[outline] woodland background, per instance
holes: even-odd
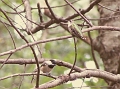
[[[119,17],[119,1],[114,1],[114,7],[111,0],[90,0],[92,1],[86,0],[69,0],[73,6],[77,11],[71,8],[70,4],[65,2],[66,0],[1,0],[0,3],[0,64],[0,89],[30,89],[36,86],[36,89],[41,89],[43,88],[37,88],[38,84],[40,85],[44,83],[43,89],[46,87],[53,89],[112,89],[119,89],[116,84],[119,80],[119,76],[117,81],[116,74],[118,73],[119,67],[119,43],[120,43],[119,39],[119,35],[120,35],[118,31],[120,31],[119,24],[116,26],[113,22],[118,21]],[[50,77],[42,76],[41,74],[39,80],[34,80],[31,84],[33,70],[36,68],[36,63],[42,62],[48,59],[57,59],[57,65],[52,71]],[[49,87],[46,83],[55,79],[51,78],[52,77],[57,76],[61,76],[69,73],[69,71],[73,68],[76,72],[78,67],[82,69],[87,68],[86,73],[87,74],[80,77],[76,77],[71,81],[67,80],[55,85],[56,84],[49,84]],[[78,26],[80,30],[84,31],[82,35],[76,33],[75,28],[73,30],[69,30],[73,24],[67,22],[72,22]],[[114,64],[113,59],[109,61],[104,61],[104,59],[111,59],[111,55],[117,60]],[[51,13],[50,8],[46,5],[45,1],[48,1],[49,5],[54,13],[50,14]],[[79,11],[83,16],[83,17],[78,14]],[[111,35],[112,35],[118,38],[112,38]],[[107,3],[108,6],[102,5]],[[68,18],[67,20],[62,19],[63,18]],[[44,9],[47,11],[43,13]],[[72,66],[68,64],[71,62]],[[60,64],[62,60],[63,64]],[[109,75],[108,72],[112,72]],[[111,76],[114,76],[113,80]],[[92,28],[89,30],[85,29]],[[113,47],[111,50],[110,46]],[[78,73],[81,74],[80,70]],[[100,25],[101,27],[96,27]],[[111,30],[116,30],[114,32]],[[99,72],[101,74],[96,74]],[[101,2],[101,4],[97,3]],[[105,15],[102,13],[106,13]],[[105,43],[109,43],[108,45]],[[108,71],[107,73],[104,71]],[[102,10],[105,9],[106,11]],[[110,31],[103,31],[108,30]]]

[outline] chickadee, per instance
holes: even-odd
[[[48,60],[50,61],[45,61],[41,64],[40,68],[40,72],[41,71],[44,73],[49,73],[54,67],[56,65],[55,60]],[[36,68],[34,72],[37,72],[37,70]]]
[[[50,72],[54,67],[56,65],[55,60],[48,60],[50,61],[45,61],[41,64],[40,68],[40,72],[47,73],[45,74],[50,74]],[[32,72],[37,72],[38,70],[39,69],[36,69]],[[31,81],[31,84],[34,79],[34,74],[33,77]]]

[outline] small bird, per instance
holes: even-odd
[[[50,73],[50,72],[54,67],[56,65],[55,60],[47,60],[49,61],[45,61],[41,64],[40,68],[40,72],[41,71],[44,73]],[[36,69],[35,72],[37,72]]]
[[[55,60],[47,60],[49,61],[45,61],[41,64],[40,69],[40,74],[42,72],[43,73],[50,74],[51,70],[55,67],[53,66],[56,66],[56,64]],[[36,69],[32,72],[37,72],[39,70],[37,69]],[[34,74],[33,77],[31,81],[31,84],[34,79]]]

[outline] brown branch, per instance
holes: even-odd
[[[31,30],[32,33],[35,33],[39,31],[44,29],[45,28],[46,28],[55,23],[57,23],[57,21],[55,20],[51,20],[45,23],[41,24],[40,24]],[[92,2],[91,2],[89,6],[87,6],[89,7],[85,9],[80,11],[79,13],[84,14],[91,10],[94,6],[94,5],[98,4],[101,0],[96,0]],[[79,16],[78,12],[77,14],[74,14],[68,17],[64,18],[56,18],[60,20],[58,21],[67,21],[73,19],[78,16]],[[47,13],[47,10],[45,10],[49,8],[42,8],[46,11],[44,11],[45,13],[43,14]],[[51,6],[50,8],[52,8]],[[52,16],[51,18],[53,18]],[[72,2],[71,3],[72,5]],[[29,34],[29,33],[28,32],[28,34]]]
[[[89,39],[90,41],[91,51],[92,57],[95,63],[96,68],[99,69],[99,64],[98,64],[96,59],[95,56],[94,51],[93,40],[92,40],[90,32],[88,32]]]
[[[74,48],[75,56],[73,65],[69,73],[69,76],[71,74],[73,70],[77,60],[77,45],[76,38],[72,38],[74,39]]]
[[[80,73],[72,73],[69,75],[64,75],[60,76],[54,80],[48,82],[43,84],[39,85],[39,88],[34,88],[37,89],[45,89],[52,88],[56,86],[60,85],[69,81],[72,81],[78,78],[84,78],[89,76],[90,77],[95,77],[104,79],[112,81],[118,83],[116,82],[120,82],[120,75],[119,74],[117,75],[104,71],[99,70],[95,69],[88,69],[90,70],[85,70]]]
[[[41,30],[43,30],[51,25],[55,23],[57,23],[59,22],[55,20],[51,20],[49,21],[41,24],[37,24],[31,21],[31,22],[37,25],[37,26],[30,31],[33,33],[35,33]],[[95,5],[100,2],[97,2],[101,0],[96,0],[91,3],[90,4],[88,7],[88,8],[85,9],[80,11],[82,15],[83,14],[84,14],[92,9],[94,6]],[[64,18],[60,18],[56,17],[59,21],[63,22],[69,20],[70,20],[78,16],[79,16],[78,12],[77,14],[74,14],[68,17]],[[49,9],[47,8],[42,8],[40,9],[44,9],[44,13],[45,11],[44,15],[46,12],[46,9]],[[71,2],[71,4],[73,3],[75,2]],[[30,21],[31,20],[27,19],[28,20]],[[28,34],[30,34],[29,31]],[[54,7],[49,7],[52,8]],[[67,4],[66,3],[66,5],[67,5]],[[53,17],[52,16],[52,18],[53,18]]]
[[[16,47],[14,39],[10,31],[4,22],[2,22],[5,27],[9,33],[13,43],[15,50],[16,48]]]
[[[5,65],[3,64],[7,64],[6,63],[12,55],[14,53],[9,54],[9,56],[7,58],[7,60],[6,58],[0,67],[0,69]]]
[[[74,7],[68,0],[65,0],[65,2],[69,4],[79,15],[80,16],[82,17],[87,24],[89,24],[90,27],[94,27],[93,26],[87,18],[80,12],[75,8]],[[99,68],[99,66],[95,57],[94,52],[93,42],[89,31],[88,34],[90,41],[91,50],[93,59],[97,68],[98,70]],[[97,0],[97,1],[98,1],[99,0]],[[93,4],[93,6],[94,6],[94,5]],[[88,9],[89,9],[89,8],[88,7]]]
[[[36,61],[36,63],[38,70],[36,82],[36,89],[38,87],[39,83],[39,74],[40,72],[38,60],[35,52],[32,46],[30,46],[28,41],[24,36],[24,34],[23,36],[17,28],[16,28],[7,15],[0,7],[0,10],[4,15],[7,19],[8,21],[15,30],[24,41],[28,44],[32,51]]]
[[[5,59],[0,59],[0,64],[1,64],[5,62],[5,63],[6,64],[21,64],[19,65],[28,64],[36,64],[36,63],[35,59],[24,59],[20,58],[22,59],[10,59],[7,61],[6,62],[5,61]],[[59,66],[63,66],[68,68],[72,68],[73,64],[71,64],[67,62],[55,59],[52,59],[56,61],[54,62]],[[39,61],[37,62],[42,63],[47,60],[51,60],[48,58],[41,58],[37,60]],[[74,70],[79,72],[83,70],[82,68],[75,66],[74,66],[73,70],[74,68]]]
[[[89,6],[85,9],[83,10],[82,8],[80,12],[82,13],[80,14],[84,14],[90,11],[94,6],[98,4],[101,0],[96,0],[92,2],[91,2]],[[78,12],[77,14],[75,14],[65,18],[65,20],[69,20],[74,18],[78,16],[79,16]],[[94,5],[94,3],[95,3],[95,4]]]
[[[93,27],[82,30],[82,32],[86,32],[96,30],[105,30],[116,31],[120,31],[120,27],[107,26],[93,26]]]
[[[101,7],[113,12],[117,12],[120,13],[120,11],[111,9],[103,5],[99,4],[98,3],[99,7],[100,5]]]
[[[87,32],[89,31],[96,30],[106,30],[104,29],[114,31],[120,31],[120,28],[118,27],[106,26],[95,26],[84,30],[84,32],[88,31]],[[93,44],[94,46],[93,42],[90,43],[92,43],[91,47],[91,51],[92,53],[93,59],[97,68],[98,70],[99,68],[99,66],[95,57],[94,52],[94,48]],[[91,39],[91,41],[92,41],[92,40]]]
[[[19,74],[15,74],[3,77],[0,78],[0,81],[11,78],[19,76],[26,76],[37,75],[37,73],[17,73]],[[45,76],[55,79],[56,79],[56,76],[53,76],[45,74],[39,74]]]
[[[32,14],[29,0],[23,0],[25,10],[26,14],[26,29],[28,33],[32,28],[32,22],[31,24],[32,18]]]
[[[26,17],[27,21],[26,26],[27,27],[29,28],[26,28],[27,32],[30,33],[31,36],[34,42],[36,41],[31,31],[32,27],[32,22],[31,24],[32,19],[32,16],[30,4],[28,0],[23,0],[26,13]],[[39,52],[41,57],[42,57],[42,52],[41,52],[39,47],[36,43],[36,46]],[[39,12],[40,17],[41,15],[41,13]],[[39,5],[38,6],[39,8]]]
[[[57,22],[58,20],[58,18],[57,18],[49,5],[48,1],[46,0],[45,1],[45,2],[54,20],[55,19]]]
[[[55,21],[54,20],[50,20],[50,21],[42,23],[41,23],[34,28],[32,29],[31,30],[32,33],[35,33],[41,30],[43,30],[51,25],[55,23]],[[29,35],[30,35],[29,31],[28,34]]]
[[[16,14],[18,14],[22,20],[25,23],[25,22],[22,17],[26,18],[26,19],[28,23],[31,23],[31,26],[32,26],[32,23],[33,23],[39,27],[39,24],[38,24],[32,21],[32,15],[31,16],[29,16],[29,13],[31,14],[30,12],[32,11],[30,10],[31,9],[30,6],[29,7],[27,7],[27,10],[29,10],[28,12],[27,15],[29,17],[29,19],[25,17],[25,16],[19,13],[16,9],[19,7],[16,7],[14,8],[9,5],[5,2],[2,0],[3,3],[6,4],[7,6],[16,12]],[[26,2],[27,0],[24,0],[23,3]],[[29,25],[25,27],[31,27]],[[29,30],[27,33],[30,34]],[[27,6],[29,2],[27,2]],[[6,12],[5,10],[4,12]],[[25,32],[26,30],[24,30]],[[31,30],[32,28],[30,29]],[[25,10],[24,11],[25,12]],[[23,16],[21,17],[21,16]],[[31,19],[31,20],[30,19]],[[16,22],[15,22],[16,23]]]
[[[50,8],[53,8],[64,7],[68,5],[69,4],[64,4],[62,5],[53,6]],[[15,12],[13,12],[5,11],[6,13],[11,14],[18,14]],[[81,0],[76,0],[71,2],[73,4]],[[19,11],[18,13],[23,13],[26,11],[24,9],[23,11]],[[42,7],[39,9],[49,9],[46,7]],[[37,9],[39,8],[31,8],[31,10]],[[18,6],[18,7],[22,5],[23,3]]]
[[[22,65],[27,64],[36,64],[36,63],[35,59],[26,59],[20,58],[18,59],[10,59],[7,61],[6,62],[5,61],[5,59],[0,59],[0,64],[2,64],[5,62],[5,63],[6,64],[18,64]],[[46,60],[50,60],[46,58],[41,58],[37,61],[40,63],[44,62]]]
[[[65,83],[69,81],[72,81],[78,78],[82,78],[90,76],[88,77],[95,77],[104,79],[112,81],[116,83],[119,83],[120,81],[120,75],[118,74],[116,75],[105,71],[94,69],[87,69],[85,70],[80,73],[71,73],[70,77],[69,75],[63,75],[56,78],[56,77],[43,74],[39,74],[41,75],[50,77],[56,79],[54,80],[53,80],[41,85],[38,86],[40,87],[35,89],[46,89],[54,87],[61,84]],[[0,81],[3,80],[14,77],[21,76],[27,76],[36,75],[36,73],[17,73],[19,74],[15,74],[8,76],[7,76],[0,78]]]
[[[35,44],[37,48],[39,53],[40,53],[40,57],[42,58],[42,53],[39,46],[37,45],[39,44]],[[29,30],[31,36],[34,42],[36,42],[36,41],[32,33],[31,34],[31,30]]]
[[[91,2],[89,6],[85,9],[80,12],[84,13],[85,12],[86,13],[90,11],[93,7],[102,1],[103,0],[95,0]]]
[[[40,22],[43,23],[42,13],[41,10],[40,5],[41,4],[37,3],[37,6],[40,19]]]
[[[26,44],[19,47],[15,49],[11,50],[1,53],[0,52],[0,56],[6,55],[17,52],[18,51],[27,47],[31,46],[42,43],[50,42],[58,40],[69,39],[67,38],[72,38],[72,36],[70,35],[66,36],[64,36],[60,37],[52,38],[44,40],[42,40],[31,43]]]
[[[120,75],[119,74],[117,75],[104,71],[96,69],[82,69],[82,70],[81,72],[79,67],[75,66],[74,68],[77,70],[79,70],[78,72],[80,73],[72,73],[69,75],[63,75],[56,78],[57,77],[52,77],[56,79],[54,80],[53,80],[47,83],[40,85],[39,88],[35,88],[38,89],[42,89],[45,88],[43,89],[54,87],[58,85],[62,84],[66,82],[74,80],[78,78],[91,77],[95,77],[104,79],[116,82],[116,83],[119,82],[120,82]],[[36,75],[36,73],[21,73],[19,74],[15,74],[8,76],[0,78],[0,81],[3,80],[14,77],[19,76],[25,76]],[[58,66],[65,64],[69,64],[69,63],[61,61],[57,60],[59,61],[56,60],[57,65],[60,65]],[[8,63],[11,59],[7,61]],[[28,59],[24,60],[27,61],[28,61]],[[72,68],[72,65],[71,66]]]
[[[85,37],[81,37],[80,34],[78,34],[76,29],[70,28],[69,30],[68,25],[69,24],[60,23],[60,26],[70,33],[73,37],[76,37],[80,39],[86,43],[90,45],[90,44],[89,40],[85,39],[83,38]],[[71,32],[71,30],[72,30],[72,31]]]
[[[80,39],[86,43],[90,44],[89,43],[89,42],[78,34],[79,32],[76,31],[78,30],[71,28],[69,30],[67,22],[69,21],[66,22],[66,20],[58,18],[61,22],[60,23],[59,21],[60,26],[70,33],[71,35]],[[52,19],[53,17],[50,13],[50,11],[48,10],[46,10],[45,15]],[[57,24],[58,22],[56,22],[56,20],[52,20],[55,21]],[[62,23],[62,21],[63,21],[63,22]],[[72,31],[71,32],[71,30],[72,30]]]
[[[84,21],[92,27],[93,26],[87,18],[80,12],[75,8],[74,7],[68,0],[65,0],[65,2],[69,4],[79,15],[80,16],[84,19]]]
[[[24,80],[24,76],[22,76],[20,80],[19,87],[18,89],[20,89]],[[23,73],[25,73],[27,69],[26,65],[25,63]]]
[[[82,13],[83,9],[81,12],[77,11],[71,3],[67,0],[65,0],[67,4],[68,3],[77,13],[77,14],[81,16],[84,20],[84,21],[90,25],[90,27],[94,27],[93,26],[90,22]],[[98,70],[99,68],[99,66],[95,57],[94,52],[93,42],[89,31],[88,34],[90,40],[91,50],[93,59],[97,68]],[[97,4],[102,0],[96,0],[92,2],[86,10],[83,11],[86,12],[90,11],[93,7],[93,6]]]
[[[25,48],[29,46],[29,45],[32,46],[37,44],[49,42],[53,41],[66,39],[71,38],[73,37],[70,35],[67,36],[64,36],[60,37],[52,38],[44,40],[42,40],[31,43],[26,44],[19,47],[15,49],[11,50],[1,53],[0,52],[0,56],[7,55],[11,53],[13,53]],[[120,31],[120,27],[104,26],[93,26],[93,27],[82,30],[83,33],[90,31],[99,30],[105,30],[116,31]]]
[[[51,8],[55,8],[62,7],[62,8],[66,6],[68,6],[68,4],[63,4],[63,5],[51,6]],[[75,0],[71,2],[73,4],[81,0]],[[49,9],[46,7],[41,7],[41,9]],[[35,8],[34,7],[34,9],[35,9]]]

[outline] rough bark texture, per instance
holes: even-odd
[[[114,31],[115,32],[111,31],[100,31],[99,34],[99,36],[95,39],[94,44],[95,49],[99,52],[101,58],[102,58],[104,65],[106,71],[111,72],[115,74],[120,73],[119,64],[120,66],[120,60],[119,62],[120,58],[120,32]],[[120,12],[115,12],[111,11],[99,6],[98,9],[100,14],[100,18],[105,18],[107,19],[103,19],[99,21],[99,25],[106,26],[115,26],[120,27]],[[102,0],[102,2],[100,4],[111,9],[116,11],[120,11],[120,0]],[[112,87],[110,88],[108,89],[120,89],[120,83],[115,83],[108,81],[108,84]],[[108,20],[108,17],[112,17],[110,18]]]

